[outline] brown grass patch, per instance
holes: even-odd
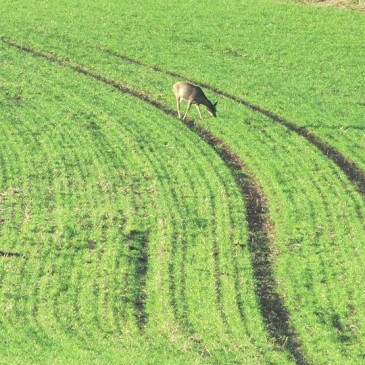
[[[305,3],[310,4],[314,4],[317,6],[330,6],[334,7],[347,8],[355,10],[365,11],[365,0],[294,0],[297,2]]]

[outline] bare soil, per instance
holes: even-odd
[[[295,0],[296,2],[300,2],[310,4],[314,4],[318,6],[330,6],[334,7],[347,8],[355,10],[365,11],[365,0]]]

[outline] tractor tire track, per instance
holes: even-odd
[[[146,285],[149,260],[148,257],[149,231],[131,230],[126,238],[130,242],[129,247],[130,251],[135,251],[135,254],[131,255],[131,259],[134,263],[134,271],[135,273],[134,278],[137,288],[139,288],[134,299],[134,306],[136,310],[135,316],[139,330],[143,332],[147,324],[148,315],[145,309],[147,298]]]
[[[270,240],[273,228],[273,224],[270,219],[268,209],[268,202],[258,182],[249,174],[247,166],[240,158],[224,141],[217,137],[208,130],[191,119],[181,121],[193,132],[210,145],[230,170],[246,203],[247,220],[249,235],[248,246],[253,259],[253,269],[256,282],[255,291],[260,303],[261,312],[269,333],[273,340],[288,352],[296,363],[300,365],[309,364],[303,352],[303,347],[290,321],[290,315],[277,289],[277,284],[275,280],[271,263],[272,254]],[[135,90],[66,59],[60,59],[54,53],[50,54],[39,51],[32,47],[19,44],[15,41],[4,37],[0,37],[3,43],[63,67],[71,69],[86,76],[93,78],[122,92],[138,98],[159,109],[169,116],[176,116],[176,112],[141,92]],[[141,317],[145,308],[140,308]]]
[[[205,88],[219,95],[245,106],[254,111],[259,113],[284,126],[293,132],[307,140],[319,150],[328,158],[334,162],[346,175],[350,181],[361,195],[365,195],[365,172],[355,163],[342,154],[338,149],[324,141],[304,127],[299,126],[283,117],[259,105],[250,102],[246,100],[228,93],[207,83],[201,82],[172,71],[156,66],[149,65],[143,62],[126,56],[102,46],[96,46],[95,48],[105,53],[113,56],[129,63],[141,66],[172,77],[180,78],[193,83]]]
[[[0,251],[0,257],[21,257],[22,255],[22,254],[15,252],[10,252]]]

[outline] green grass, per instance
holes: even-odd
[[[167,363],[283,364],[292,362],[284,346],[276,345],[264,326],[254,288],[253,257],[249,251],[245,203],[228,168],[209,146],[177,120],[151,106],[91,78],[1,43],[0,74],[0,215],[0,251],[23,252],[26,258],[0,257],[0,305],[2,309],[0,355],[1,363]],[[105,53],[98,46],[206,82],[273,111],[315,133],[365,170],[363,119],[364,111],[364,13],[270,1],[227,1],[224,6],[187,2],[115,4],[67,1],[42,4],[4,1],[0,15],[1,35],[88,68],[94,72],[145,93],[172,109],[176,105],[170,87],[177,79]],[[364,197],[360,195],[341,169],[306,140],[279,124],[220,96],[217,120],[206,117],[201,123],[230,146],[243,159],[267,195],[273,227],[272,240],[272,265],[278,289],[290,314],[290,320],[303,346],[303,354],[310,364],[358,364],[364,362],[364,248]],[[197,110],[191,110],[191,117],[198,118]],[[218,98],[211,92],[206,92],[214,101]],[[148,266],[142,260],[147,254]]]
[[[211,148],[175,119],[168,117],[144,103],[84,76],[13,49],[2,47],[2,55],[9,61],[1,74],[1,80],[6,80],[8,90],[22,90],[22,99],[9,97],[10,92],[4,92],[1,132],[2,170],[2,208],[1,250],[24,253],[25,258],[1,258],[1,307],[5,309],[2,318],[1,361],[5,363],[119,363],[195,363],[236,361],[256,364],[268,358],[286,359],[268,341],[254,294],[249,252],[245,244],[247,239],[244,204],[231,174]],[[140,278],[141,240],[148,240],[148,276]],[[141,328],[140,314],[136,304],[142,290],[146,292],[145,311],[148,317],[146,328]],[[28,70],[26,80],[22,76],[24,64]],[[241,319],[239,309],[250,315]],[[217,285],[219,285],[220,300],[217,304]]]

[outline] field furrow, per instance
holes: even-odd
[[[336,318],[336,324],[346,320],[349,306],[359,303],[358,298],[350,299],[348,289],[363,278],[363,271],[357,266],[357,274],[351,268],[354,262],[349,262],[349,267],[344,266],[347,257],[354,257],[363,254],[359,246],[350,244],[361,239],[364,229],[361,211],[364,207],[364,201],[356,193],[343,172],[334,165],[323,163],[323,158],[310,149],[310,145],[301,143],[294,135],[290,135],[279,127],[274,130],[267,121],[255,121],[250,118],[249,124],[236,124],[234,133],[229,133],[227,128],[221,124],[208,122],[211,129],[214,123],[215,133],[224,135],[230,145],[248,155],[252,170],[260,172],[260,178],[269,196],[271,210],[277,233],[275,248],[275,260],[281,288],[287,288],[282,279],[290,276],[295,295],[287,292],[285,296],[290,312],[303,340],[307,342],[305,334],[299,330],[301,326],[294,318],[303,304],[306,314],[302,316],[308,320],[311,307],[315,319],[325,331],[323,335],[325,339],[331,331],[338,332],[339,324],[334,329],[330,314],[323,314],[334,312],[332,318]],[[354,352],[356,347],[361,357],[361,336],[353,334],[348,342],[342,342],[340,338],[333,337],[333,347],[342,344],[346,347],[351,343]],[[251,138],[255,139],[255,151],[247,151]],[[273,179],[266,186],[267,173],[278,182],[273,186]],[[285,201],[285,215],[282,207],[274,203],[278,201]],[[316,311],[315,298],[318,298],[318,306],[322,308],[321,312]],[[351,320],[356,322],[354,313],[358,311],[351,309]],[[323,297],[332,296],[331,300],[324,304]],[[317,348],[309,352],[318,353],[325,351]],[[309,297],[313,298],[309,304],[302,300]],[[344,351],[344,359],[351,357],[348,352]],[[305,257],[312,258],[305,265]],[[327,288],[335,288],[335,295]],[[245,140],[240,139],[240,135],[245,135]],[[301,154],[292,152],[301,149]],[[298,277],[294,274],[300,268]],[[300,157],[305,152],[306,159]],[[342,314],[336,316],[336,311]],[[303,290],[308,291],[304,296]],[[315,287],[315,294],[311,292]],[[318,332],[318,328],[311,335]],[[347,301],[342,300],[347,297]]]
[[[308,130],[304,126],[300,126],[269,110],[263,107],[224,91],[207,83],[190,78],[188,76],[165,69],[157,66],[149,65],[143,62],[126,56],[110,49],[104,46],[96,46],[95,48],[125,62],[140,66],[163,74],[174,78],[175,79],[181,79],[200,86],[213,92],[218,96],[221,96],[244,106],[269,118],[274,122],[279,123],[307,140],[320,150],[325,156],[333,161],[348,176],[349,180],[353,182],[361,194],[365,195],[365,172],[355,162],[350,160],[337,149],[323,140],[318,136]]]
[[[107,343],[111,346],[110,359],[117,355],[118,342],[110,336],[120,336],[122,345],[127,334],[134,336],[129,340],[135,344],[141,328],[146,335],[156,334],[156,320],[167,314],[154,304],[165,299],[156,299],[158,293],[151,283],[159,274],[153,261],[161,259],[168,273],[169,264],[173,266],[177,312],[179,317],[187,318],[181,325],[191,324],[190,339],[175,333],[176,350],[185,359],[205,353],[201,361],[224,361],[231,342],[236,343],[229,352],[236,358],[256,364],[262,358],[281,358],[287,356],[274,349],[259,333],[263,331],[259,313],[248,319],[250,331],[230,328],[241,322],[243,307],[252,308],[255,297],[250,276],[244,280],[228,275],[233,269],[231,237],[235,237],[237,246],[245,241],[245,212],[243,199],[231,172],[233,167],[239,172],[243,167],[223,144],[208,132],[189,121],[191,130],[201,132],[202,141],[176,120],[170,128],[171,134],[158,132],[166,119],[157,120],[148,127],[147,121],[141,127],[135,119],[126,117],[124,122],[110,121],[115,102],[109,102],[107,115],[99,106],[89,104],[77,94],[72,83],[66,96],[61,82],[48,87],[56,96],[50,100],[48,95],[39,93],[39,85],[47,84],[47,75],[59,72],[27,55],[27,62],[33,63],[36,72],[48,70],[32,84],[37,90],[37,101],[52,108],[39,110],[29,96],[28,102],[37,117],[19,113],[19,123],[14,130],[8,122],[13,138],[21,139],[19,157],[23,168],[11,177],[14,181],[31,176],[26,182],[28,199],[36,194],[32,213],[35,220],[23,221],[23,242],[34,238],[33,248],[28,251],[29,261],[21,270],[20,287],[28,293],[24,305],[17,303],[10,318],[4,323],[7,333],[19,331],[17,319],[23,317],[27,335],[22,341],[36,344],[37,351],[33,356],[34,361],[39,361],[44,346],[54,349],[79,349],[70,359],[86,359]],[[159,241],[165,234],[157,228],[161,219],[171,232],[161,247]],[[104,210],[119,203],[126,215],[106,214]],[[182,348],[189,342],[197,344],[196,354],[186,355]],[[239,303],[241,314],[237,312],[237,289],[246,292],[245,304]],[[226,160],[227,167],[203,140],[208,140]],[[248,257],[242,246],[244,257],[234,260],[249,267]],[[11,276],[7,275],[1,280],[4,287],[12,286]],[[142,175],[133,175],[130,164],[141,167]],[[169,325],[160,323],[160,332],[175,327],[173,320]],[[175,164],[180,153],[190,165]],[[67,99],[74,101],[74,107],[62,108]],[[171,262],[163,261],[164,251],[170,252]],[[52,115],[63,122],[45,123]],[[43,166],[44,170],[32,176],[35,166]],[[123,228],[113,226],[125,217]],[[145,234],[151,229],[147,251]],[[155,347],[165,341],[162,336],[159,342],[147,346]],[[129,148],[116,149],[124,141]],[[124,246],[122,251],[115,249],[118,242]],[[255,344],[249,340],[252,335],[258,337]],[[124,282],[112,278],[117,273]],[[100,334],[105,334],[100,342],[95,342]],[[65,83],[70,71],[64,70]],[[56,340],[61,339],[62,347],[57,347]],[[34,232],[28,232],[28,225],[34,227]],[[109,95],[119,98],[108,88]],[[124,304],[117,304],[118,296]],[[12,356],[11,348],[5,356]],[[11,222],[12,214],[5,219]],[[58,361],[55,354],[52,361]]]
[[[72,0],[22,3],[3,0],[0,16],[0,244],[0,362],[20,364],[108,363],[159,364],[361,364],[365,359],[364,268],[365,203],[364,104],[364,17],[360,12],[314,7],[277,0],[229,0],[219,7],[203,2],[194,4],[178,2],[85,2]],[[200,85],[212,103],[218,100],[218,118],[211,118],[202,105],[203,120],[197,122],[198,112],[193,107],[184,123],[177,119],[172,84],[184,80]]]
[[[200,248],[199,259],[189,246],[189,241],[201,240],[200,235],[193,234],[189,227],[189,221],[187,217],[195,215],[196,208],[189,208],[188,200],[194,202],[194,207],[199,207],[199,203],[205,205],[211,201],[212,197],[210,193],[201,200],[198,193],[202,189],[194,187],[196,180],[192,171],[184,170],[184,184],[191,184],[191,192],[184,195],[166,180],[165,198],[172,194],[171,204],[178,205],[177,211],[181,214],[179,218],[174,212],[172,224],[176,233],[172,232],[171,258],[169,268],[171,299],[171,305],[174,311],[174,315],[183,328],[186,328],[193,341],[195,347],[210,357],[211,340],[218,336],[222,337],[224,332],[219,329],[219,322],[223,319],[218,305],[218,312],[210,305],[208,313],[205,306],[212,302],[217,307],[215,292],[216,292],[215,265],[214,260],[214,249],[205,244],[206,248],[205,254]],[[193,228],[202,230],[206,232],[209,220],[200,218],[193,222]],[[229,317],[230,321],[235,314],[231,306],[235,304],[235,298],[227,291],[224,296],[227,301],[231,296],[229,309],[231,313]],[[192,151],[191,141],[187,140],[180,144],[185,147],[187,151]],[[204,180],[205,171],[209,165],[209,161],[198,170],[203,175],[200,180]],[[211,240],[224,242],[224,236],[215,236],[215,229],[211,229],[214,233]],[[163,135],[157,135],[151,130],[147,135],[157,140],[163,138]],[[235,334],[239,339],[243,335],[239,329]],[[155,156],[149,160],[153,163],[161,157]],[[215,318],[216,328],[212,327],[212,318]],[[195,161],[194,166],[199,167],[199,162]],[[165,169],[164,176],[168,176]],[[219,206],[226,203],[222,201]],[[172,213],[177,210],[171,209]],[[203,149],[201,154],[205,154]],[[193,308],[192,303],[196,303]],[[220,321],[216,322],[220,316]],[[231,337],[230,341],[235,341]],[[225,179],[221,178],[223,183]]]
[[[270,258],[271,254],[269,244],[269,222],[266,216],[265,199],[263,194],[258,186],[243,170],[248,170],[237,154],[233,153],[223,141],[213,135],[209,130],[202,127],[192,120],[187,119],[183,122],[201,138],[212,147],[231,170],[242,193],[246,200],[247,205],[248,227],[250,234],[249,247],[254,258],[253,263],[255,277],[257,281],[256,293],[260,300],[262,314],[271,335],[279,344],[284,346],[296,360],[297,363],[307,363],[301,351],[301,344],[289,322],[289,315],[280,296],[276,290],[276,284],[270,266]],[[2,38],[3,42],[16,48],[64,67],[68,67],[77,72],[96,79],[120,91],[139,98],[162,110],[166,114],[170,115],[175,113],[159,102],[151,99],[141,91],[136,91],[131,88],[99,74],[94,70],[88,69],[73,62],[68,58],[64,60],[60,59],[55,53],[47,54],[28,46],[21,45],[14,41]],[[182,251],[182,276],[184,279],[185,273],[186,250]],[[183,281],[181,288],[181,296],[186,297],[185,290],[186,285]]]

